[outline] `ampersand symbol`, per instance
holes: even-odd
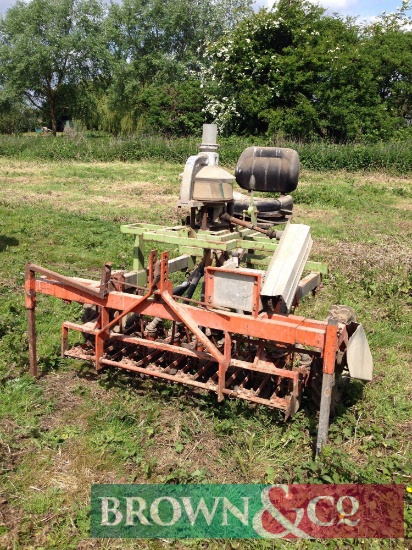
[[[257,534],[265,538],[277,539],[286,537],[290,534],[295,536],[298,538],[309,539],[313,537],[298,528],[304,516],[304,510],[301,508],[292,508],[296,514],[295,522],[293,523],[280,512],[274,505],[269,496],[270,492],[274,489],[283,489],[286,498],[290,492],[288,486],[279,484],[267,487],[261,492],[261,500],[264,507],[255,514],[252,525]],[[273,533],[265,529],[262,522],[263,516],[266,512],[267,513],[284,528],[284,531],[277,533]]]

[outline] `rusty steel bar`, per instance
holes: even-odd
[[[84,296],[82,291],[76,293],[58,282],[54,282],[42,279],[36,279],[36,291],[45,294],[51,295],[64,300],[73,301],[77,301],[80,303],[92,303],[97,306],[104,305],[110,309],[124,310],[133,304],[142,302],[144,297],[122,292],[114,291],[109,292],[106,300],[97,298],[93,301],[90,300],[90,296]],[[291,315],[287,316],[283,315],[262,313],[252,323],[259,325],[261,321],[278,321],[286,324],[315,329],[319,329],[324,333],[327,325],[327,321],[318,321],[295,315]],[[191,312],[199,311],[205,314],[218,315],[223,318],[229,315],[232,317],[241,317],[245,319],[251,320],[250,316],[245,316],[228,311],[196,308],[191,308]],[[148,300],[148,303],[154,305],[157,303],[153,300]],[[248,332],[240,331],[239,334],[248,335]],[[344,329],[344,325],[340,325],[340,330]],[[147,315],[156,316],[154,312]],[[187,300],[183,296],[178,299]],[[191,307],[183,304],[182,307]],[[220,327],[214,327],[210,325],[214,328],[220,329]],[[272,339],[269,335],[268,340]],[[157,295],[158,291],[153,294]],[[171,317],[166,318],[173,320]]]
[[[336,353],[338,349],[338,321],[332,317],[328,322],[326,329],[325,341],[323,357],[323,373],[330,374],[334,374],[335,371]]]
[[[243,369],[257,372],[261,372],[271,374],[275,376],[281,376],[287,378],[295,379],[296,375],[300,372],[297,370],[290,370],[282,368],[279,368],[274,365],[270,365],[269,362],[258,361],[256,365],[252,363],[245,361],[235,359],[231,359],[230,366],[232,366]]]
[[[112,332],[110,334],[110,338],[124,342],[139,345],[155,348],[174,353],[179,354],[183,354],[190,357],[194,357],[198,359],[204,359],[217,361],[210,354],[193,350],[176,345],[158,341],[156,340],[149,340],[142,338],[120,334]]]
[[[25,285],[25,306],[27,310],[28,328],[29,359],[30,363],[30,372],[32,376],[36,377],[38,373],[37,368],[36,334],[35,314],[36,300],[36,282],[34,270],[28,265],[26,266]]]
[[[90,328],[84,325],[85,324],[82,325],[67,321],[65,321],[64,323],[63,321],[63,326],[69,329],[75,330],[81,332],[93,335],[95,335],[100,331],[97,329]]]
[[[229,215],[228,213],[220,214],[220,218],[224,221],[244,227],[261,233],[267,236],[271,239],[276,238],[276,231],[272,230],[266,230],[259,227],[251,222],[248,222]]]
[[[148,369],[150,368],[137,367],[133,365],[112,361],[108,359],[103,358],[99,361],[103,365],[107,365],[125,369],[141,373],[147,375],[163,378],[171,381],[180,382],[176,375],[172,375],[165,373],[162,369],[156,370]],[[204,389],[211,391],[216,391],[217,384],[211,384],[210,382],[204,383],[193,380],[188,376],[184,378],[184,379],[187,384]]]
[[[64,352],[64,357],[69,357],[78,359],[90,362],[94,360],[94,355],[88,355],[79,351],[75,349],[71,349]]]
[[[267,399],[256,397],[246,390],[243,390],[243,392],[239,392],[225,388],[222,392],[230,397],[235,397],[244,399],[255,403],[264,405],[283,410],[287,409],[288,404],[285,399],[281,398],[273,397],[273,396],[269,399]]]
[[[74,289],[79,290],[85,293],[98,298],[105,298],[108,292],[107,286],[110,278],[111,270],[111,263],[108,262],[104,264],[102,271],[102,278],[100,282],[99,290],[90,287],[86,284],[83,284],[75,280],[74,278],[65,276],[32,263],[28,263],[26,267],[26,271],[35,272],[50,278]],[[91,284],[96,285],[95,281],[90,281]]]
[[[300,344],[322,349],[324,348],[326,328],[327,323],[323,321],[313,321],[292,315],[288,316],[274,315],[269,318],[261,317],[255,318],[236,313],[196,308],[192,306],[183,304],[176,304],[170,295],[170,299],[179,309],[179,314],[166,307],[164,303],[151,299],[142,301],[143,297],[114,291],[110,292],[106,299],[95,298],[92,302],[89,296],[81,291],[77,292],[66,288],[60,284],[40,279],[36,279],[36,291],[66,300],[82,303],[92,303],[99,306],[105,306],[109,309],[122,310],[135,305],[134,312],[170,320],[181,321],[181,315],[189,314],[193,322],[197,325],[262,339],[270,340],[285,344]],[[346,330],[345,326],[340,330]]]

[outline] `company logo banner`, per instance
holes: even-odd
[[[219,485],[215,484],[163,485],[154,484],[120,485],[93,485],[91,491],[91,537],[96,538],[250,538],[286,539],[369,538],[402,538],[404,534],[403,485],[320,485],[316,484],[276,485]]]

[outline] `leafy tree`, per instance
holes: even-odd
[[[7,97],[3,89],[0,93],[0,133],[8,134],[17,133],[34,129],[36,119],[36,115],[33,109],[29,107],[21,101],[17,100],[13,97]]]
[[[197,123],[204,103],[198,75],[199,69],[198,58],[206,42],[215,40],[246,14],[251,13],[250,0],[166,0],[126,0],[121,4],[111,4],[107,22],[110,50],[112,57],[112,80],[107,99],[101,106],[106,129],[111,128],[114,132],[139,130],[157,131],[161,130],[160,120],[163,120],[163,132],[168,133],[179,127],[178,133],[186,132]],[[161,116],[153,115],[161,104],[164,111]],[[183,124],[183,109],[187,109],[186,122]],[[143,105],[151,114],[143,113]],[[197,94],[197,100],[193,102],[193,93]],[[176,125],[176,116],[182,122]]]
[[[101,73],[106,55],[104,36],[102,32],[104,12],[101,0],[33,0],[28,3],[18,0],[16,4],[7,11],[5,16],[0,21],[0,52],[1,82],[9,91],[22,98],[29,104],[39,110],[46,110],[50,118],[52,131],[56,134],[59,117],[68,116],[81,84],[98,77]]]
[[[297,0],[281,0],[273,11],[262,10],[241,22],[232,33],[224,35],[217,43],[210,45],[207,51],[209,66],[204,72],[204,78],[212,97],[211,111],[228,131],[260,133],[275,126],[289,134],[292,126],[296,133],[307,135],[319,126],[314,89],[321,78],[326,78],[327,66],[334,54],[329,43],[329,35],[333,35],[333,45],[338,35],[347,29],[339,20],[324,17],[324,9],[308,2]],[[326,32],[328,26],[339,27]]]
[[[400,126],[406,126],[412,124],[412,18],[406,14],[411,8],[411,2],[404,0],[402,6],[394,13],[388,14],[384,13],[371,24],[366,26],[364,30],[365,38],[364,54],[375,76],[377,85],[377,92],[391,117],[398,121]]]
[[[253,134],[267,132],[280,136],[309,139],[315,136],[326,137],[335,141],[357,140],[363,137],[385,138],[392,135],[399,122],[400,111],[407,112],[410,94],[410,33],[398,30],[391,19],[391,30],[380,31],[381,26],[366,31],[353,19],[327,16],[322,8],[304,0],[280,0],[272,11],[262,10],[241,22],[234,30],[208,46],[203,79],[209,98],[208,111],[226,132],[232,132]],[[398,39],[400,46],[393,45],[393,54],[388,64],[390,44]]]
[[[186,65],[196,60],[199,51],[206,42],[215,40],[245,16],[252,13],[251,0],[123,0],[122,4],[113,3],[109,11],[108,22],[111,49],[115,58],[136,65],[137,73],[140,78],[152,77],[158,73],[159,66],[157,60],[161,59],[165,65],[168,61],[174,64],[182,62]],[[146,64],[149,70],[145,70]]]
[[[202,110],[204,106],[204,97],[199,88],[199,82],[194,78],[181,81],[176,81],[169,84],[148,86],[142,90],[138,97],[134,113],[136,120],[140,122],[142,129],[147,129],[152,132],[159,133],[170,136],[186,136],[198,133],[204,121],[204,114]]]

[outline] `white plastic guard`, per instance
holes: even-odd
[[[350,376],[354,378],[366,381],[371,381],[373,373],[373,360],[367,340],[364,328],[360,323],[359,325],[348,341],[347,356],[347,360]]]
[[[292,224],[288,223],[283,233],[266,273],[265,280],[261,294],[272,297],[281,296],[289,310],[293,302],[297,288],[313,243],[310,233],[310,227],[302,224]]]

